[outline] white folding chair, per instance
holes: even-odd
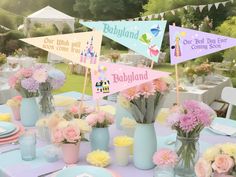
[[[221,97],[223,101],[228,102],[229,104],[228,110],[227,111],[226,118],[230,118],[233,106],[236,106],[236,88],[230,87],[224,87],[224,89],[222,91]]]

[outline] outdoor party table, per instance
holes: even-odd
[[[223,77],[223,81],[219,82],[218,84],[212,85],[206,85],[190,86],[186,86],[184,91],[179,90],[181,91],[179,93],[180,103],[181,103],[185,100],[191,99],[204,102],[205,103],[209,105],[215,100],[220,99],[221,97],[221,93],[224,87],[231,87],[232,85],[231,79],[227,77],[225,77],[221,76]],[[176,102],[176,90],[171,90],[170,92],[166,93],[164,97],[162,99],[160,104],[158,105],[162,108],[167,108],[172,106],[174,102],[175,104]]]
[[[45,146],[42,142],[38,141],[37,146],[37,158],[32,161],[22,161],[19,149],[4,153],[1,152],[8,150],[17,148],[19,145],[8,144],[10,145],[1,145],[0,148],[0,177],[35,177],[51,172],[62,169],[65,165],[63,161],[61,160],[51,163],[46,161],[43,156]],[[122,177],[128,177],[132,176],[139,177],[153,177],[153,169],[149,170],[140,170],[134,167],[131,158],[128,166],[117,166],[115,163],[114,154],[114,150],[112,144],[112,138],[118,135],[125,134],[120,130],[116,129],[115,125],[109,126],[110,136],[110,148],[109,152],[112,158],[112,162],[107,168],[117,173]],[[207,148],[215,144],[221,143],[232,142],[236,143],[236,138],[214,134],[214,133],[207,129],[204,129],[200,137],[200,151],[203,152]],[[174,148],[174,145],[167,145],[171,142],[174,141],[176,136],[175,132],[164,126],[159,124],[160,123],[155,123],[155,126],[157,138],[157,145],[158,149],[165,147]],[[77,165],[88,165],[86,162],[86,156],[90,151],[90,146],[89,142],[81,142],[80,149],[80,159]],[[228,119],[223,119],[217,118],[213,120],[219,123],[223,122],[229,125],[236,125],[236,121]],[[68,92],[61,95],[70,96],[77,99],[81,99],[81,94],[77,92]],[[10,109],[4,105],[0,105],[0,112],[10,112]],[[95,105],[95,101],[91,100],[89,96],[85,97],[86,103]],[[110,105],[115,106],[115,104],[111,102],[105,101],[101,101],[101,105]]]

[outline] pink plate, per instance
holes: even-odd
[[[18,131],[13,135],[5,138],[1,138],[0,141],[1,144],[13,141],[19,138],[19,137],[24,131],[24,127],[20,125],[16,125],[18,128],[17,127]]]

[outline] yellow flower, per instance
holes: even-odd
[[[203,155],[203,158],[210,162],[210,161],[214,161],[216,156],[219,154],[220,154],[220,146],[218,145],[215,146],[210,148],[205,151]]]
[[[42,118],[37,121],[36,123],[36,127],[47,127],[48,125],[49,119],[47,116],[46,118]]]
[[[71,123],[69,121],[63,120],[59,122],[58,123],[56,127],[60,129],[65,129],[63,128],[69,127],[67,126]]]
[[[110,163],[110,158],[111,160],[109,153],[105,152],[106,151],[97,150],[96,151],[92,151],[92,152],[88,154],[86,159],[89,164],[100,167],[105,167],[109,165]]]
[[[119,95],[117,99],[119,105],[120,105],[125,108],[129,108],[130,106],[130,102],[124,97],[120,95]]]
[[[80,130],[82,134],[87,133],[91,131],[91,128],[85,120],[81,119],[78,119],[74,120],[76,124]]]
[[[7,113],[0,113],[0,121],[4,121],[9,122],[11,121],[11,114]]]
[[[133,143],[133,138],[126,136],[118,136],[113,139],[113,144],[116,146],[131,146]]]
[[[169,108],[164,108],[160,109],[160,110],[156,118],[156,121],[161,124],[164,124],[165,123],[167,119],[170,114],[171,113]]]
[[[12,99],[9,99],[6,104],[10,107],[16,107],[20,105],[20,102]]]
[[[132,128],[136,127],[137,123],[135,120],[127,117],[123,117],[121,122],[121,126],[124,128]]]
[[[227,144],[222,144],[221,147],[221,151],[222,149],[223,153],[228,154],[228,155],[234,157],[232,156],[236,156],[236,144],[234,143],[225,143]]]

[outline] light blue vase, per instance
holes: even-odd
[[[135,167],[140,168],[138,169],[146,170],[154,168],[153,157],[154,153],[156,152],[157,146],[156,134],[155,132],[154,123],[150,124],[138,124],[136,127],[134,137],[134,156],[133,158]]]
[[[29,127],[35,126],[35,124],[37,121],[39,117],[40,113],[38,105],[37,105],[35,97],[31,97],[33,98],[23,98],[22,100],[20,109],[21,121],[24,126]]]
[[[122,118],[124,117],[128,117],[132,119],[133,119],[132,114],[124,108],[119,104],[117,102],[116,107],[116,111],[115,120],[116,128],[121,130],[122,129],[121,124]]]
[[[92,128],[92,131],[90,135],[91,150],[93,151],[98,149],[101,150],[108,151],[109,147],[109,141],[110,137],[108,127],[104,128]]]

